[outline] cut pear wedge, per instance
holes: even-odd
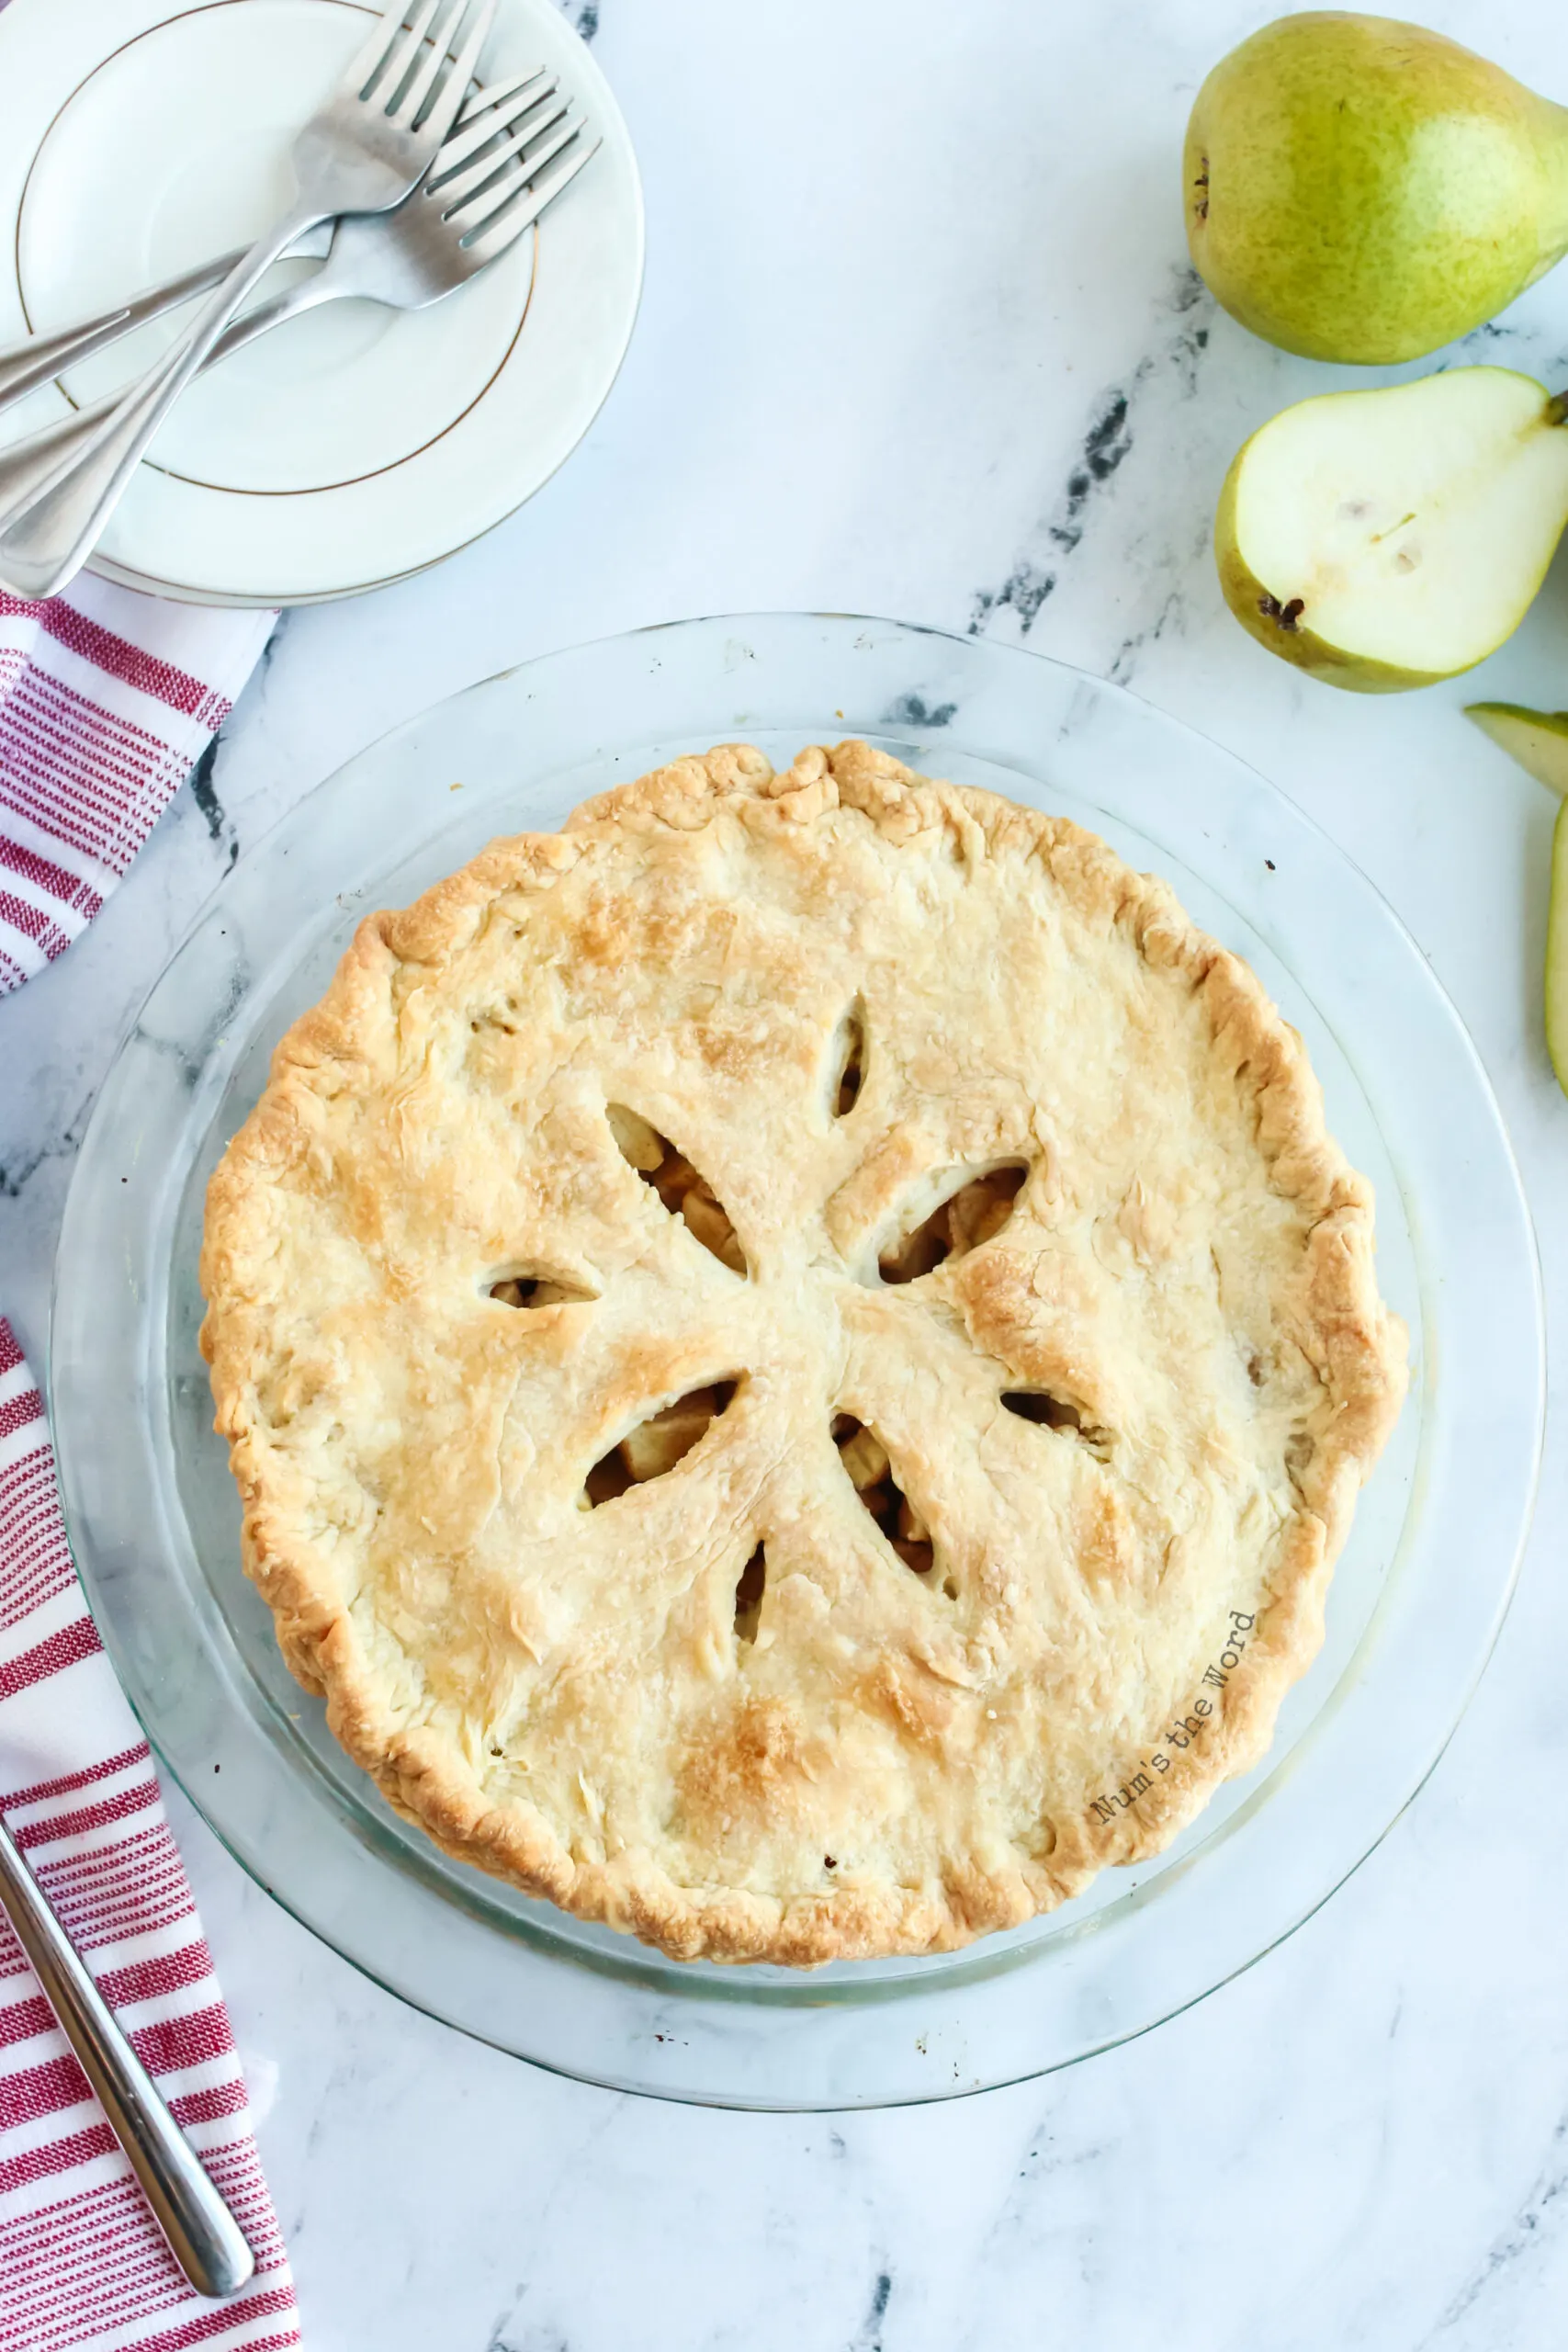
[[[1563,797],[1553,831],[1544,989],[1545,1022],[1548,1047],[1560,1085],[1568,1094],[1568,712],[1542,713],[1511,704],[1479,704],[1468,707],[1466,715],[1533,776]]]
[[[1215,522],[1215,554],[1224,597],[1240,623],[1268,650],[1327,683],[1362,692],[1399,691],[1429,684],[1474,666],[1513,633],[1537,593],[1568,519],[1568,401],[1510,369],[1476,368],[1452,370],[1394,387],[1316,396],[1281,413],[1242,447],[1226,477]]]
[[[1568,712],[1542,713],[1520,706],[1500,703],[1482,703],[1467,707],[1465,715],[1532,776],[1568,798]]]
[[[1568,1094],[1568,802],[1565,798],[1554,825],[1544,983],[1545,1030],[1549,1050],[1561,1088]]]

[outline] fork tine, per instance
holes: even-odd
[[[378,75],[402,27],[407,0],[392,0],[345,70],[340,87],[344,95],[362,96]]]
[[[444,151],[453,153],[457,162],[464,160],[484,136],[492,135],[515,119],[516,108],[505,117],[481,123],[481,118],[494,117],[496,109],[541,79],[546,70],[542,67],[475,93],[460,110],[462,135],[444,143]],[[471,128],[473,136],[464,143]]]
[[[411,23],[401,28],[395,45],[389,47],[361,93],[367,101],[378,97],[384,109],[389,111],[397,92],[421,46],[439,0],[421,0]]]
[[[462,48],[452,65],[451,69],[421,129],[437,146],[444,141],[454,122],[476,73],[479,58],[493,23],[498,0],[483,0]]]
[[[465,241],[502,212],[549,162],[577,139],[584,127],[581,119],[569,120],[532,155],[506,169],[499,178],[492,178],[463,202],[443,216],[447,225],[459,230]]]
[[[545,68],[525,78],[528,95],[517,95],[513,102],[488,99],[480,119],[466,119],[462,128],[444,141],[424,187],[428,194],[443,185],[452,173],[524,117],[536,108],[558,91],[558,84],[553,79],[540,91],[531,86],[542,79]]]
[[[417,54],[439,0],[422,0],[410,25],[400,28],[395,42],[389,45],[360,93],[367,101],[378,96],[382,106],[389,110],[397,90]]]
[[[526,201],[515,202],[515,209],[505,209],[464,249],[469,258],[482,267],[495,259],[521,236],[592,159],[604,142],[597,137],[589,144],[578,144],[554,168],[526,187]]]
[[[500,145],[481,154],[468,168],[446,176],[432,188],[432,195],[440,195],[443,218],[451,220],[458,209],[527,145],[554,127],[569,111],[572,101],[563,96],[553,112],[537,121],[525,124]]]
[[[386,96],[393,120],[412,130],[439,72],[448,61],[452,44],[467,11],[468,0],[446,0],[430,31],[428,50],[412,56],[406,88],[389,81]]]
[[[460,228],[466,235],[483,227],[502,212],[519,192],[517,182],[528,183],[557,155],[579,137],[585,126],[581,118],[568,122],[532,156],[499,183],[492,183],[444,216],[452,226]]]

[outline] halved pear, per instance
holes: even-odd
[[[1483,704],[1468,707],[1467,715],[1533,776],[1563,797],[1553,832],[1544,989],[1546,1037],[1553,1067],[1563,1091],[1568,1094],[1568,712],[1540,713],[1517,705]]]
[[[1269,650],[1327,683],[1362,692],[1399,691],[1432,684],[1474,666],[1511,635],[1538,591],[1568,517],[1568,401],[1521,373],[1486,367],[1453,370],[1391,388],[1316,396],[1282,412],[1243,445],[1224,484],[1214,530],[1222,589],[1236,618]]]

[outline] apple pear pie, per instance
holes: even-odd
[[[243,1507],[243,1552],[292,1669],[393,1805],[452,1855],[683,1958],[792,1963],[949,1949],[1060,1904],[1104,1866],[1151,1855],[1268,1745],[1280,1697],[1315,1654],[1331,1565],[1404,1393],[1404,1335],[1375,1287],[1371,1192],[1331,1141],[1304,1050],[1247,966],[1193,928],[1169,890],[1064,820],[923,777],[855,741],[803,751],[786,774],[744,745],[689,757],[587,803],[560,832],[502,840],[408,909],[364,922],[323,1000],[282,1039],[266,1090],[211,1180],[203,1259],[204,1347]]]

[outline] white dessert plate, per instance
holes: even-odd
[[[486,531],[530,497],[581,438],[610,389],[629,339],[640,288],[644,234],[637,170],[623,119],[591,53],[549,0],[502,0],[481,78],[550,67],[604,142],[598,154],[517,246],[469,285],[423,312],[397,312],[361,300],[333,304],[289,322],[199,380],[181,401],[109,525],[92,568],[125,583],[191,601],[263,605],[322,600],[363,591],[434,563]],[[288,203],[290,141],[378,12],[365,0],[12,0],[1,14],[0,344],[64,326],[257,234]],[[0,417],[0,445],[124,381],[164,348],[188,313],[176,313],[68,373]],[[267,287],[307,269],[291,261]]]
[[[1542,1328],[1531,1226],[1496,1107],[1472,1045],[1422,956],[1366,878],[1289,800],[1231,756],[1117,688],[1029,653],[876,620],[782,614],[684,623],[553,654],[459,694],[384,739],[306,797],[230,875],[153,990],[107,1080],[84,1142],[62,1232],[51,1357],[51,1401],[67,1519],[96,1615],[132,1701],[164,1761],[250,1872],[334,1947],[406,1998],[471,2032],[560,2071],[658,2095],[739,2105],[829,2108],[939,2098],[1064,2065],[1158,2022],[1249,1964],[1324,1901],[1382,1836],[1439,1754],[1483,1665],[1508,1600],[1534,1492],[1542,1412]],[[270,1615],[241,1571],[238,1504],[199,1353],[197,1260],[207,1175],[258,1094],[280,1032],[321,993],[357,921],[374,906],[403,904],[502,831],[558,825],[578,799],[682,750],[748,737],[782,766],[804,742],[862,733],[922,768],[1077,818],[1136,865],[1163,873],[1203,927],[1248,958],[1308,1044],[1339,1141],[1377,1186],[1380,1282],[1412,1335],[1412,1394],[1361,1501],[1331,1589],[1324,1649],[1286,1702],[1269,1756],[1224,1789],[1163,1857],[1101,1875],[1076,1903],[958,1953],[807,1971],[680,1964],[451,1861],[389,1809],[282,1666]]]

